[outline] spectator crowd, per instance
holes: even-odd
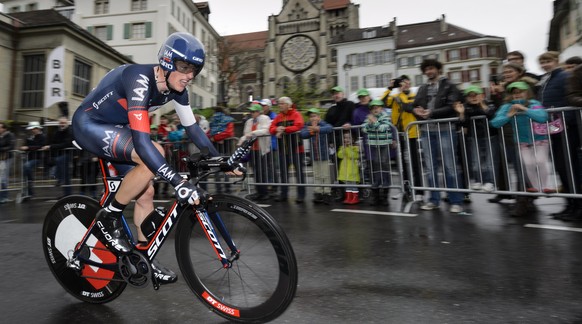
[[[389,206],[390,197],[390,188],[394,188],[394,173],[411,185],[422,210],[440,209],[445,199],[450,213],[462,213],[469,196],[463,189],[493,193],[488,202],[499,203],[506,199],[515,199],[514,217],[523,217],[536,208],[535,199],[540,196],[561,193],[581,194],[582,172],[580,166],[582,87],[582,58],[572,57],[561,64],[558,52],[545,52],[537,58],[545,74],[539,76],[526,71],[522,53],[515,51],[508,53],[500,75],[491,79],[488,89],[472,84],[462,89],[445,76],[441,62],[426,58],[419,67],[427,80],[414,91],[409,77],[405,75],[394,78],[380,98],[372,98],[368,89],[357,90],[358,103],[347,100],[343,88],[335,85],[331,90],[332,105],[327,109],[313,106],[298,107],[289,96],[251,102],[240,134],[235,133],[235,121],[226,108],[216,107],[210,119],[196,114],[197,121],[221,154],[227,154],[250,137],[258,136],[246,160],[253,171],[255,187],[249,199],[259,202],[268,200],[289,201],[289,186],[296,186],[295,203],[305,203],[307,187],[313,187],[313,203],[330,204],[334,201],[354,205],[365,199],[373,206]],[[7,123],[0,123],[0,204],[8,202],[9,179],[17,149],[23,153],[23,175],[26,185],[25,196],[33,196],[36,170],[41,164],[65,196],[71,194],[71,173],[82,173],[81,193],[96,197],[97,159],[89,154],[71,152],[72,145],[67,117],[58,119],[58,130],[47,136],[39,122],[30,122],[26,128],[28,135],[17,148],[16,137]],[[164,115],[151,128],[151,140],[162,144],[167,160],[184,172],[182,158],[198,149],[185,141],[184,131],[175,115]],[[582,200],[569,196],[563,208],[552,214],[555,218],[566,221],[582,221]],[[216,173],[215,191],[228,193],[233,189],[228,176]],[[156,195],[169,195],[167,183],[155,183]],[[405,172],[393,172],[393,164],[400,165]],[[72,162],[80,167],[70,169]]]

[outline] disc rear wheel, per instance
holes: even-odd
[[[42,244],[46,260],[54,276],[64,289],[75,297],[85,302],[94,303],[106,303],[118,297],[127,285],[118,272],[83,264],[79,261],[71,258],[76,246],[83,238],[88,228],[92,223],[100,207],[98,202],[85,196],[69,196],[58,201],[48,212],[44,222],[42,237]],[[83,256],[101,263],[117,263],[117,257],[110,251],[106,247],[96,235],[91,234],[87,242],[88,246],[81,251]]]

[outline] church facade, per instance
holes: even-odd
[[[237,48],[238,54],[248,63],[235,80],[228,85],[229,104],[245,103],[250,98],[276,98],[282,96],[286,88],[293,84],[304,84],[316,90],[325,91],[337,83],[337,59],[336,50],[329,47],[332,38],[350,29],[359,28],[359,6],[348,0],[284,0],[281,13],[269,17],[269,30],[265,32],[253,33],[225,36],[225,41]]]

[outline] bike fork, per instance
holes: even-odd
[[[238,258],[240,254],[226,228],[219,215],[215,212],[210,215],[205,211],[196,210],[196,216],[206,235],[224,268],[228,268],[232,267],[232,262]],[[211,224],[214,223],[223,238],[231,251],[231,256],[227,257],[219,241],[214,226]]]

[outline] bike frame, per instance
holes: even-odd
[[[220,216],[217,212],[209,213],[204,209],[200,208],[195,208],[189,205],[181,205],[175,200],[166,213],[161,224],[147,245],[137,244],[134,243],[135,250],[142,254],[151,262],[160,250],[168,235],[177,223],[180,216],[190,208],[194,208],[195,214],[219,260],[224,268],[228,268],[232,266],[232,261],[236,260],[240,252],[237,248]],[[123,176],[111,176],[109,172],[109,164],[100,158],[100,167],[103,177],[105,191],[100,201],[100,206],[106,206],[111,202],[120,185],[123,180]],[[83,238],[77,245],[72,257],[78,259],[86,264],[107,269],[113,271],[117,271],[117,263],[102,263],[96,262],[87,257],[83,256],[81,252],[94,228],[97,220],[93,220]],[[231,255],[227,256],[218,238],[216,228],[230,249]],[[122,220],[124,228],[132,242],[135,242],[131,231],[125,219],[122,214]]]

